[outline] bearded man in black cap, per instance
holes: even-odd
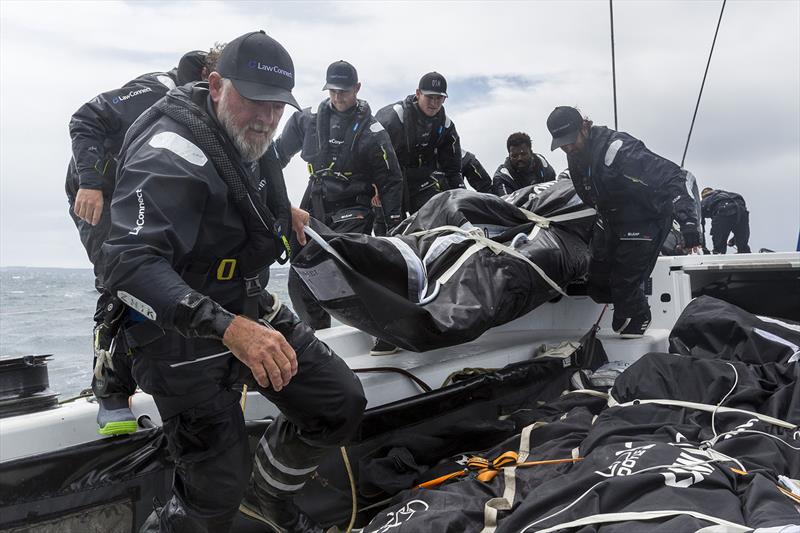
[[[128,132],[121,156],[112,213],[112,231],[102,250],[107,258],[105,278],[109,290],[133,310],[122,317],[122,335],[133,362],[133,374],[142,389],[154,396],[175,468],[172,496],[143,526],[142,531],[216,533],[229,531],[238,509],[275,531],[322,532],[291,500],[314,473],[324,452],[345,443],[359,424],[366,402],[361,384],[346,364],[271,294],[262,288],[268,267],[288,254],[287,228],[302,232],[304,213],[290,208],[279,159],[271,141],[286,104],[300,108],[291,93],[296,78],[293,63],[285,48],[263,32],[250,32],[228,43],[206,83],[179,87],[145,113]],[[282,411],[260,440],[254,461],[249,449],[237,383],[247,382]]]
[[[530,136],[522,132],[517,132],[510,135],[507,140],[507,146],[508,156],[503,164],[498,167],[493,178],[493,191],[500,196],[506,195],[519,189],[533,184],[556,180],[556,175],[554,170],[542,155],[532,151],[532,142]]]
[[[391,229],[402,220],[402,176],[389,135],[373,116],[368,103],[357,98],[361,86],[356,69],[348,62],[341,60],[331,64],[327,69],[325,89],[330,96],[321,102],[315,113],[310,107],[294,113],[275,142],[275,146],[283,168],[298,151],[308,167],[309,182],[300,206],[336,232],[372,234],[374,216],[371,204],[374,184],[382,200],[381,223]],[[318,304],[295,272],[290,270],[288,286],[294,309],[302,319],[316,330],[330,327],[331,317]]]
[[[651,314],[643,286],[653,269],[663,242],[669,233],[673,218],[679,223],[687,250],[698,250],[700,243],[696,206],[687,185],[686,172],[672,162],[653,153],[639,140],[625,133],[594,125],[592,121],[583,118],[578,110],[572,107],[556,107],[546,121],[553,139],[550,150],[561,148],[567,154],[569,173],[579,197],[598,211],[591,243],[591,258],[588,281],[589,294],[598,303],[614,303],[613,329],[626,338],[641,337],[649,325]]]
[[[108,436],[135,432],[138,424],[129,407],[129,397],[135,392],[136,384],[131,378],[128,357],[123,353],[117,353],[109,364],[106,360],[108,346],[100,346],[99,326],[109,305],[114,309],[118,305],[104,289],[102,274],[104,266],[100,251],[110,227],[109,211],[115,180],[116,160],[126,132],[132,123],[148,108],[176,86],[201,80],[208,74],[205,68],[206,52],[192,51],[181,57],[178,67],[166,72],[156,72],[144,74],[128,82],[120,88],[100,94],[79,108],[72,116],[69,127],[72,144],[72,158],[68,166],[65,188],[70,208],[69,213],[79,231],[80,239],[94,268],[96,288],[100,294],[95,315],[95,357],[92,389],[99,405],[97,421],[100,433]]]
[[[432,197],[440,191],[465,187],[461,171],[461,147],[455,125],[445,112],[443,104],[448,95],[446,78],[437,72],[431,72],[422,76],[415,94],[407,96],[404,100],[387,106],[378,111],[376,118],[388,132],[403,171],[405,190],[404,208],[409,214],[413,214]]]

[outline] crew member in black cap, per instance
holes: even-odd
[[[649,325],[651,314],[643,286],[654,266],[663,242],[671,228],[673,217],[680,225],[686,248],[697,251],[700,244],[696,207],[687,186],[686,170],[648,150],[642,142],[625,133],[594,125],[592,121],[583,118],[578,110],[572,107],[556,107],[547,120],[547,126],[553,138],[550,150],[561,148],[567,155],[570,176],[581,199],[598,210],[592,240],[588,284],[589,294],[598,303],[614,303],[613,329],[625,337],[641,337]]]
[[[729,245],[735,245],[738,253],[751,253],[749,242],[750,231],[749,226],[749,213],[744,199],[740,194],[707,187],[701,192],[702,200],[701,205],[703,221],[703,230],[705,230],[704,219],[711,218],[711,234],[714,254],[725,254]],[[733,232],[733,243],[728,242],[728,237]]]
[[[430,72],[421,77],[415,93],[398,102],[384,107],[376,113],[376,118],[388,132],[403,173],[403,213],[413,214],[433,196],[444,190],[459,188],[465,188],[461,171],[461,147],[455,125],[446,114],[443,105],[448,95],[446,78],[437,72]],[[388,355],[397,351],[396,347],[389,343],[378,339],[370,353],[374,355]],[[387,229],[377,226],[376,235],[385,234]]]
[[[108,288],[132,310],[123,317],[120,338],[132,355],[134,378],[156,401],[175,468],[171,498],[148,518],[142,531],[223,533],[229,531],[238,510],[266,524],[270,531],[323,532],[293,501],[329,449],[343,445],[359,425],[366,401],[361,384],[346,364],[286,307],[262,287],[270,263],[288,258],[288,227],[301,232],[308,213],[290,208],[279,159],[271,141],[286,104],[300,108],[291,92],[295,84],[295,70],[288,51],[262,31],[239,36],[225,47],[208,82],[177,88],[143,114],[130,129],[122,150],[112,213],[112,230],[102,250],[107,258],[105,277]],[[282,411],[259,441],[254,461],[250,452],[237,385],[244,380]]]
[[[500,196],[505,195],[530,185],[555,180],[556,175],[554,170],[543,156],[532,151],[532,144],[530,136],[522,132],[517,132],[510,135],[507,140],[507,146],[508,156],[503,164],[498,167],[493,178],[493,188],[495,193]]]
[[[99,405],[98,418],[99,432],[105,436],[135,432],[138,424],[129,407],[129,396],[135,392],[136,385],[130,375],[129,360],[124,353],[114,356],[110,365],[104,360],[106,353],[99,344],[98,328],[109,305],[115,309],[117,305],[105,291],[102,273],[104,266],[100,251],[110,227],[109,206],[113,191],[117,156],[127,130],[140,114],[178,85],[200,80],[207,74],[204,70],[206,53],[201,51],[187,52],[180,60],[178,67],[166,72],[154,72],[141,75],[117,89],[100,94],[79,108],[72,116],[69,127],[72,144],[72,158],[68,166],[65,188],[69,204],[69,213],[79,232],[81,241],[94,268],[96,289],[100,292],[96,311],[95,358],[92,388]]]
[[[329,97],[322,101],[315,112],[307,108],[292,115],[275,144],[283,168],[298,151],[308,166],[309,182],[300,207],[337,232],[372,234],[374,214],[371,205],[374,183],[382,199],[381,222],[391,229],[402,220],[402,175],[388,134],[373,117],[368,103],[356,97],[361,87],[356,70],[350,63],[341,60],[333,63],[327,69],[325,89],[329,92]],[[294,309],[302,319],[316,330],[330,327],[330,317],[319,305],[293,270],[290,270],[288,286]]]
[[[379,110],[376,117],[388,132],[404,174],[405,190],[405,210],[410,214],[414,213],[433,196],[443,190],[465,188],[461,171],[461,152],[460,141],[454,124],[446,114],[443,105],[447,96],[447,81],[439,72],[431,72],[422,76],[415,94]]]

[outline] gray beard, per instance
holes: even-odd
[[[228,101],[226,93],[228,89],[226,88],[218,105],[217,112],[217,116],[221,124],[245,162],[252,162],[261,158],[267,150],[272,142],[274,136],[275,130],[270,131],[265,140],[261,142],[248,140],[245,134],[245,130],[237,128],[233,122],[231,114],[228,107]]]

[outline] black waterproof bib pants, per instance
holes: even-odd
[[[160,513],[159,530],[148,524],[140,531],[167,533],[224,533],[230,530],[251,475],[258,490],[285,497],[300,491],[328,449],[346,444],[359,425],[366,403],[361,383],[343,361],[284,305],[270,321],[274,328],[282,333],[297,352],[298,371],[289,384],[279,392],[256,385],[248,368],[230,355],[174,366],[184,361],[172,361],[149,357],[147,353],[134,353],[134,375],[146,391],[152,394],[161,413],[180,412],[165,419],[163,425],[170,452],[176,464],[172,495]],[[243,377],[283,413],[268,427],[257,448],[254,461],[249,449],[240,402],[240,393],[232,388]],[[194,390],[208,389],[209,383],[217,388],[218,393],[200,401],[187,401]],[[187,391],[182,395],[170,394],[179,391]]]
[[[611,223],[598,216],[594,228],[590,245],[591,253],[588,282],[588,291],[593,300],[599,303],[613,303],[615,316],[632,318],[645,314],[649,309],[643,286],[653,270],[663,243],[671,228],[672,218],[671,214],[663,219]]]

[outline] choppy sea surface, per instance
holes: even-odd
[[[98,295],[94,288],[94,277],[91,269],[34,268],[30,267],[2,267],[0,271],[0,357],[53,354],[48,363],[50,387],[53,392],[59,393],[61,400],[74,396],[90,386],[92,369],[92,342],[93,316]],[[283,302],[289,303],[287,288],[288,268],[275,268],[271,271],[269,290],[277,293]]]

